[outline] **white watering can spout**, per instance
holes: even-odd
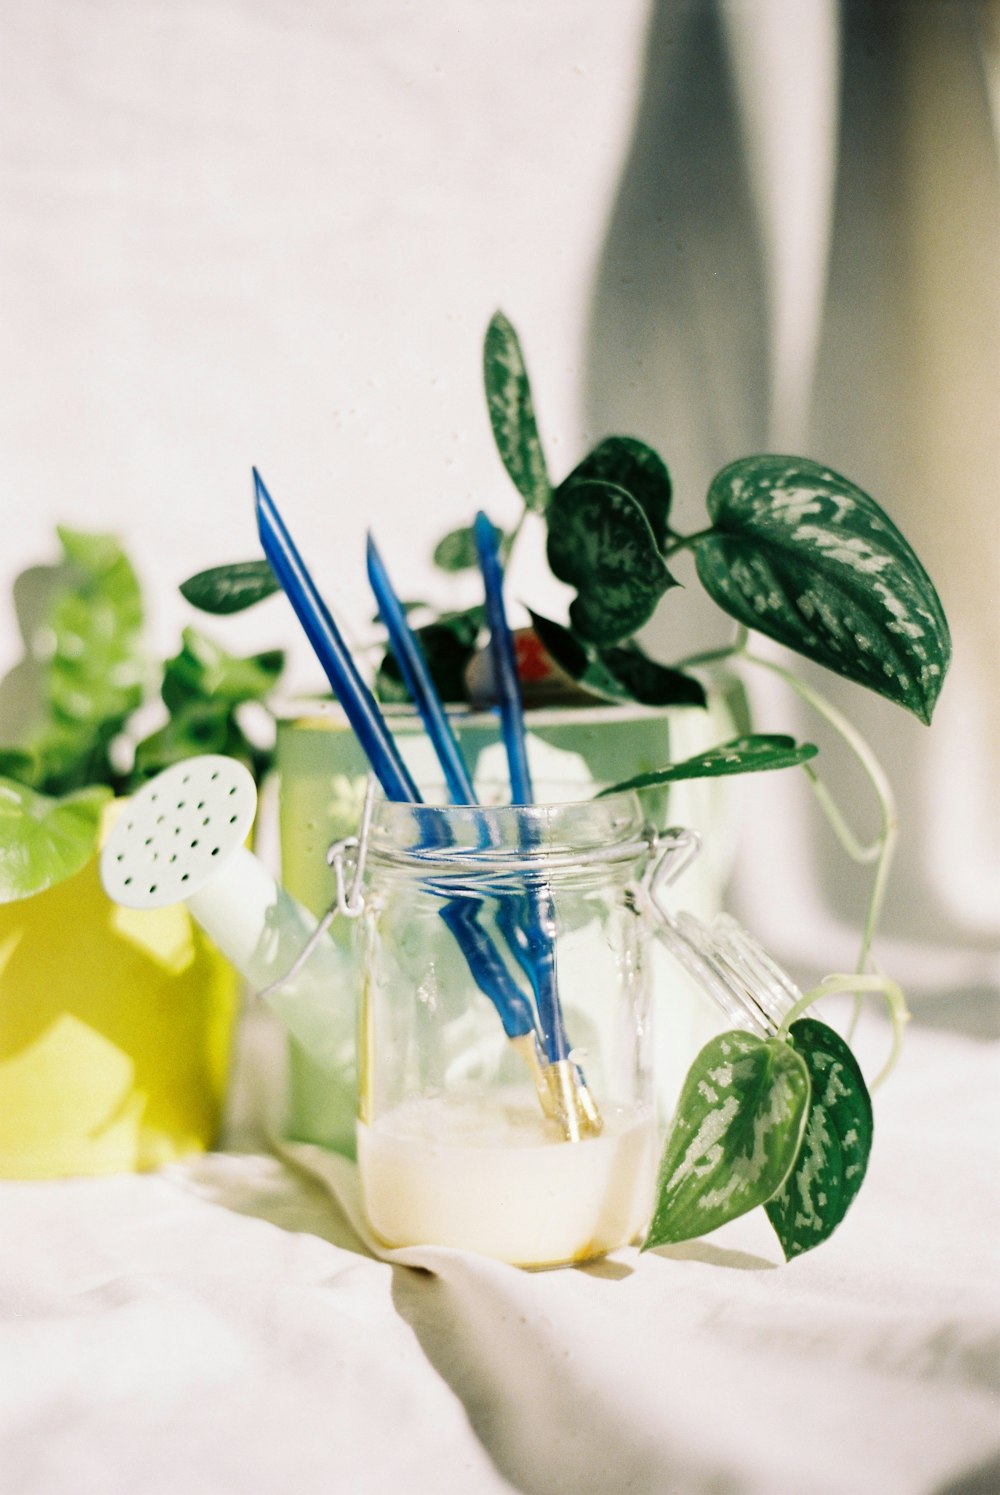
[[[315,938],[318,921],[285,892],[245,844],[256,811],[257,795],[253,777],[241,763],[223,755],[204,755],[175,764],[149,781],[127,804],[103,849],[100,869],[104,890],[115,903],[144,910],[184,902],[191,915],[257,994],[261,994],[314,1062],[331,1069],[343,1064],[343,1046],[353,1041],[354,1017],[349,959],[329,937]],[[315,940],[307,960],[300,959],[310,940]]]

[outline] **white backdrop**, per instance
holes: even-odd
[[[955,625],[956,663],[931,734],[893,709],[845,695],[898,774],[905,837],[886,923],[886,962],[918,987],[996,993],[1000,923],[1000,700],[994,684],[1000,568],[996,520],[1000,206],[990,111],[997,98],[997,5],[847,7],[843,29],[833,0],[546,0],[546,4],[322,0],[5,1],[0,13],[0,670],[20,653],[9,583],[24,566],[54,558],[53,523],[119,531],[148,586],[152,643],[170,652],[190,614],[175,585],[200,567],[256,554],[249,466],[258,464],[327,592],[361,633],[371,612],[362,564],[364,528],[374,526],[401,592],[444,599],[428,560],[436,536],[483,504],[500,521],[516,507],[491,445],[480,388],[481,333],[499,304],[524,338],[554,471],[567,470],[589,439],[623,428],[661,445],[678,479],[681,520],[695,518],[708,475],[725,460],[763,446],[798,446],[870,486],[919,547]],[[740,902],[754,927],[806,968],[852,959],[861,888],[817,833],[794,785],[777,779],[742,795],[755,851],[743,871]],[[215,630],[234,649],[289,645],[294,687],[321,683],[281,600]],[[667,655],[692,645],[672,613],[650,635]],[[806,730],[775,700],[762,726]],[[538,567],[517,584],[546,601]]]

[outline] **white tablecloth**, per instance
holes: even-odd
[[[867,1182],[842,1229],[818,1251],[786,1265],[760,1211],[705,1240],[640,1256],[631,1248],[593,1266],[532,1274],[457,1252],[427,1248],[376,1259],[360,1238],[352,1167],[314,1148],[209,1155],[149,1176],[0,1185],[0,1488],[5,1495],[475,1495],[514,1490],[529,1495],[743,1495],[917,1495],[1000,1490],[1000,1307],[997,1198],[1000,1076],[996,1043],[915,1026],[898,1072],[876,1098],[876,1145]]]

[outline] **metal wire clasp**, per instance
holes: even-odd
[[[363,884],[371,822],[374,804],[375,780],[373,775],[369,775],[358,833],[340,839],[332,843],[326,853],[327,864],[335,871],[336,897],[324,918],[327,925],[338,912],[349,919],[358,918],[364,909]]]
[[[659,892],[674,883],[701,851],[702,839],[698,832],[689,828],[672,827],[661,832],[647,825],[646,837],[650,853],[650,860],[643,875],[642,884],[657,911],[665,918],[669,917],[659,901]]]
[[[333,869],[336,888],[335,897],[287,971],[258,992],[260,998],[266,1000],[295,978],[305,965],[338,914],[354,920],[364,911],[363,882],[375,793],[375,778],[369,774],[358,834],[342,838],[330,845],[326,854],[327,864]]]

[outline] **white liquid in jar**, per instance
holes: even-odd
[[[409,1099],[371,1124],[357,1123],[357,1150],[365,1212],[375,1234],[388,1246],[436,1244],[471,1250],[521,1266],[544,1266],[593,1258],[634,1240],[646,1226],[651,1211],[656,1159],[656,1132],[652,1112],[601,1106],[603,1132],[575,1143],[564,1140],[557,1125],[542,1115],[534,1091],[514,1087],[487,1094]]]

